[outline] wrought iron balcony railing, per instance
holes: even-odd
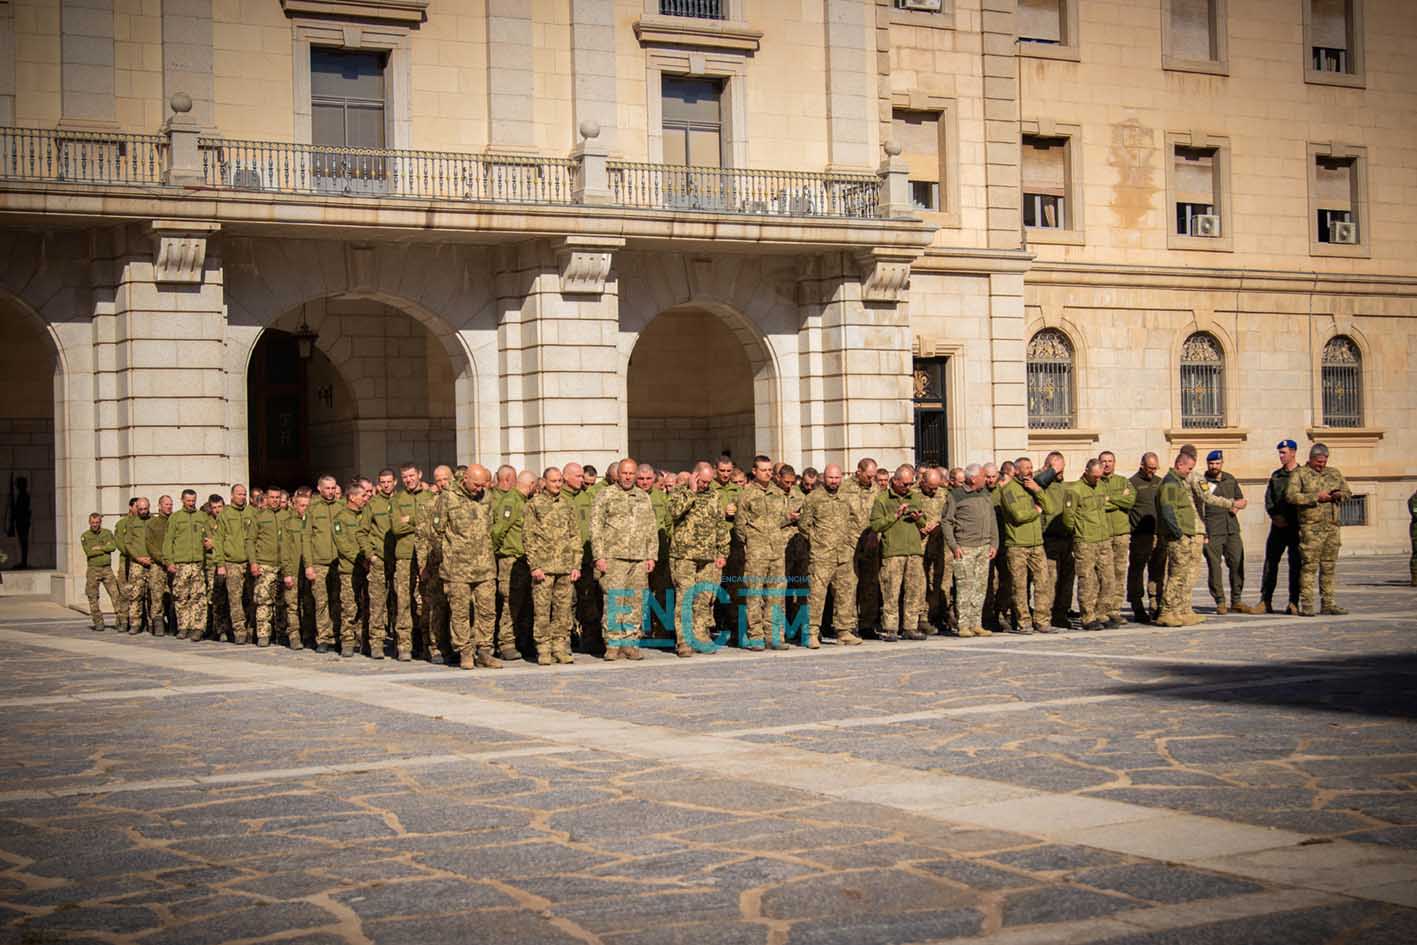
[[[602,207],[772,217],[886,218],[891,215],[884,204],[888,175],[676,166],[606,160],[603,152],[566,158],[525,155],[350,148],[212,137],[103,133],[0,127],[0,179],[156,186],[175,184],[232,192],[413,199],[557,206],[593,205]]]
[[[725,0],[659,0],[659,11],[661,15],[710,19],[725,19]]]

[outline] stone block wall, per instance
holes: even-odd
[[[721,453],[728,451],[739,466],[747,470],[756,451],[754,440],[754,414],[750,411],[709,417],[631,417],[629,423],[630,456],[640,462],[648,462],[657,468],[678,471],[691,470],[695,462],[702,461],[714,462]]]

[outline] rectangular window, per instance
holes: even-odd
[[[1064,9],[1065,0],[1019,0],[1017,8],[1017,28],[1020,41],[1056,45],[1067,45],[1066,20]]]
[[[1331,145],[1309,145],[1310,253],[1316,255],[1368,256],[1369,251],[1365,229],[1365,198],[1364,149],[1358,146]]]
[[[949,357],[920,357],[913,360],[913,396],[915,439],[915,463],[949,466],[949,430],[946,393]]]
[[[659,0],[659,11],[661,15],[719,20],[726,18],[725,8],[726,0]]]
[[[1304,21],[1307,61],[1305,65],[1306,80],[1310,82],[1359,86],[1363,85],[1362,0],[1304,0]]]
[[[385,143],[385,54],[376,52],[352,51],[313,47],[311,53],[312,144],[364,148],[382,148]]]
[[[1168,201],[1171,209],[1168,240],[1168,247],[1229,251],[1233,246],[1229,222],[1226,218],[1226,190],[1228,174],[1224,148],[1209,136],[1200,136],[1201,145],[1193,145],[1196,135],[1168,135],[1169,157],[1167,164]]]
[[[892,139],[902,147],[901,159],[907,164],[912,202],[916,210],[936,212],[944,209],[941,203],[941,184],[943,179],[941,156],[944,152],[940,112],[896,109],[892,113]]]
[[[662,75],[663,157],[666,164],[705,167],[723,167],[722,112],[723,80],[667,75]]]
[[[1069,150],[1067,138],[1024,135],[1022,140],[1021,175],[1024,223],[1026,227],[1049,229],[1070,229],[1068,200],[1069,180]]]
[[[1367,526],[1368,522],[1368,501],[1369,495],[1355,495],[1339,504],[1339,525],[1347,527]]]
[[[1163,67],[1168,69],[1219,74],[1228,74],[1227,0],[1162,0]]]

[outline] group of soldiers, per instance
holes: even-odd
[[[1036,470],[1030,458],[958,468],[901,465],[893,471],[862,458],[849,477],[838,464],[802,471],[760,455],[744,471],[728,455],[676,474],[624,459],[601,480],[593,466],[574,463],[541,472],[438,465],[430,483],[412,462],[340,485],[331,475],[293,491],[233,488],[200,504],[194,489],[159,498],[155,515],[146,497],[135,497],[112,532],[95,512],[80,540],[88,559],[87,591],[94,630],[104,630],[98,587],[107,587],[121,631],[291,647],[384,659],[391,636],[394,658],[495,668],[508,658],[571,664],[575,649],[612,659],[642,660],[644,645],[665,645],[684,657],[714,652],[727,641],[749,650],[820,647],[825,629],[839,645],[923,639],[939,631],[966,637],[1072,629],[1075,585],[1082,629],[1099,630],[1133,620],[1173,627],[1198,623],[1190,595],[1201,558],[1208,558],[1217,612],[1272,613],[1280,558],[1289,554],[1291,614],[1341,613],[1333,586],[1339,539],[1338,505],[1351,493],[1320,443],[1301,467],[1287,439],[1264,498],[1271,523],[1260,606],[1243,604],[1243,554],[1235,516],[1248,504],[1217,450],[1200,473],[1195,448],[1185,445],[1163,475],[1156,454],[1146,453],[1131,478],[1118,473],[1112,452],[1086,461],[1080,478],[1066,482],[1064,456],[1051,452]],[[1229,565],[1231,598],[1225,602],[1221,564]]]

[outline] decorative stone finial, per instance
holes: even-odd
[[[902,147],[897,141],[888,141],[883,144],[883,149],[886,154],[891,157],[899,156],[902,152]]]
[[[180,114],[185,114],[191,111],[193,106],[193,101],[189,94],[182,91],[177,91],[170,98],[169,104],[173,112]]]
[[[578,127],[581,136],[586,139],[595,139],[601,134],[601,125],[596,121],[587,119],[581,122]]]

